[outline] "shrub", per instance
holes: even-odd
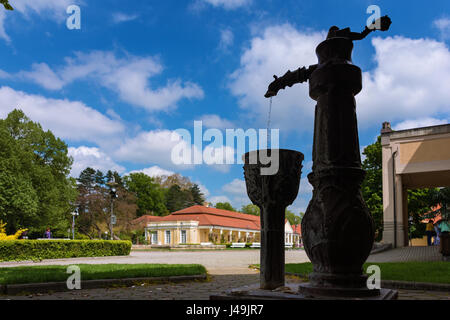
[[[23,229],[19,230],[13,235],[7,235],[5,229],[6,225],[1,219],[0,221],[0,241],[10,241],[17,240],[23,233],[27,231],[27,229]]]
[[[84,234],[79,233],[75,233],[75,239],[78,240],[91,240],[90,237]]]
[[[84,257],[124,256],[129,255],[131,250],[131,242],[127,241],[88,241],[84,240],[66,241],[26,240],[19,241],[0,241],[0,261],[17,261],[32,260],[34,261],[46,259],[58,259]]]

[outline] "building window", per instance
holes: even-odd
[[[187,242],[187,234],[186,230],[181,230],[181,242],[179,243],[184,244],[188,243]]]
[[[169,244],[170,246],[171,242],[171,232],[172,231],[169,230],[165,231],[165,244]]]
[[[156,232],[152,232],[151,237],[152,244],[157,245],[158,243],[158,233]]]

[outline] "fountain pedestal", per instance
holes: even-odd
[[[316,50],[320,63],[310,78],[310,97],[317,101],[315,120],[313,155],[313,171],[308,177],[314,188],[313,197],[302,221],[302,234],[305,250],[314,267],[314,271],[310,276],[310,283],[299,286],[299,292],[305,295],[343,296],[350,297],[379,296],[380,290],[368,290],[367,285],[367,278],[363,273],[363,265],[369,256],[374,242],[374,222],[361,194],[361,185],[365,176],[361,161],[357,122],[355,96],[362,90],[362,71],[350,61],[354,43],[346,38],[331,38],[321,43]]]
[[[272,290],[285,285],[285,209],[294,202],[298,194],[301,176],[302,162],[305,156],[299,152],[288,150],[261,150],[248,153],[244,156],[245,165],[244,170],[248,196],[252,202],[260,208],[261,215],[261,239],[260,268],[261,272],[260,279],[260,288],[264,290]],[[269,167],[266,161],[262,158],[267,154],[271,160],[270,166],[275,167],[279,168],[273,174],[265,175],[262,169]]]

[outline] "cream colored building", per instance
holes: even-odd
[[[409,189],[444,187],[450,186],[450,124],[399,131],[393,131],[389,123],[384,123],[381,136],[382,150],[384,227],[383,242],[392,244],[396,247],[409,246],[408,231],[408,221],[409,217],[407,191]]]
[[[164,217],[145,216],[135,221],[136,224],[144,225],[145,234],[147,243],[154,245],[176,246],[182,244],[208,245],[214,243],[260,243],[260,217],[203,206],[193,206]],[[286,235],[285,240],[287,247],[298,246],[301,242],[301,234],[297,231],[301,230],[299,226],[292,226],[286,221],[285,229]]]

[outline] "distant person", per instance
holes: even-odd
[[[24,231],[20,237],[20,239],[25,240],[29,239],[28,238],[28,231]]]
[[[434,233],[434,224],[432,219],[430,219],[426,226],[426,228],[427,242],[428,246],[432,246],[432,240]]]
[[[437,223],[434,225],[434,229],[436,234],[434,240],[434,246],[439,246],[440,244],[440,237],[441,231],[439,225],[439,223]]]
[[[47,228],[45,233],[44,234],[44,238],[46,239],[50,239],[52,238],[52,234],[50,228]]]

